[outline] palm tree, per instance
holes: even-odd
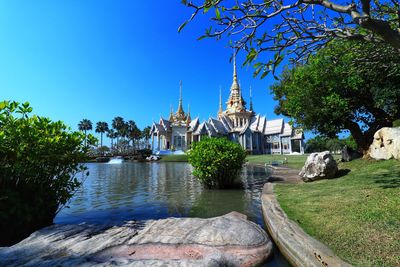
[[[118,146],[119,137],[121,137],[123,133],[123,131],[122,133],[125,124],[124,119],[122,117],[116,116],[112,121],[112,127],[113,127],[115,131],[117,136],[116,135],[117,141],[117,148]]]
[[[115,129],[108,129],[107,133],[107,137],[111,139],[111,152],[113,149],[113,143],[115,136],[116,138],[116,134],[114,130]]]
[[[100,133],[101,138],[100,147],[104,146],[103,145],[103,133],[105,133],[109,130],[108,123],[106,122],[97,122],[95,131],[96,133]]]
[[[85,137],[85,148],[87,145],[87,132],[88,130],[92,130],[92,123],[91,121],[87,119],[84,119],[79,122],[78,127],[80,131],[84,131]]]
[[[149,147],[149,143],[150,135],[151,127],[149,126],[148,126],[144,128],[142,132],[142,137],[145,138],[146,149],[147,148]]]
[[[118,134],[122,139],[120,142],[122,142],[120,145],[120,149],[127,150],[129,147],[129,140],[127,141],[124,139],[127,138],[129,135],[129,128],[128,123],[125,123],[124,121],[124,123],[120,128],[118,132]],[[121,141],[125,141],[126,142],[123,142]]]
[[[137,127],[136,123],[132,120],[130,120],[127,125],[128,125],[128,136],[131,141],[132,139],[132,144],[134,148],[134,150],[136,150],[135,143],[135,141],[139,139],[141,136],[141,132],[139,128]]]

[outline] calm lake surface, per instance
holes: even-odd
[[[72,224],[85,222],[90,223],[113,224],[121,224],[127,220],[136,220],[159,219],[170,217],[196,217],[207,218],[222,215],[233,211],[237,211],[247,215],[249,219],[264,227],[260,201],[262,188],[268,177],[268,172],[265,168],[253,166],[247,166],[243,168],[241,177],[245,189],[231,190],[205,190],[192,174],[192,166],[186,163],[135,163],[128,162],[120,164],[93,163],[87,164],[90,174],[85,180],[83,186],[75,195],[69,204],[69,208],[64,208],[55,219],[56,224]],[[289,266],[277,250],[266,266]]]

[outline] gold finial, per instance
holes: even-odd
[[[186,121],[188,125],[191,121],[190,110],[190,104],[188,104],[188,109]]]
[[[250,111],[253,111],[253,107],[252,96],[252,88],[250,85]]]
[[[183,101],[182,94],[182,81],[180,81],[180,91],[179,104],[178,109],[176,114],[177,116],[178,117],[182,119],[184,116],[185,115],[183,109],[182,105]]]
[[[173,111],[173,107],[171,103],[170,107],[170,111],[169,120],[172,121],[173,121],[174,117]]]
[[[223,110],[222,105],[222,88],[220,85],[220,89],[219,104],[219,108],[218,115],[222,114]]]
[[[233,78],[235,79],[237,78],[237,74],[236,59],[236,52],[234,49],[233,56]]]
[[[182,80],[180,80],[180,97],[179,100],[181,106],[182,104]]]

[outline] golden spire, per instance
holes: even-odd
[[[219,108],[218,115],[222,114],[223,113],[222,102],[222,89],[220,85],[220,89],[219,104]]]
[[[190,106],[188,103],[188,109],[186,121],[188,125],[191,121],[190,110]]]
[[[253,111],[253,107],[252,96],[252,89],[250,85],[250,111]]]
[[[233,79],[232,84],[230,90],[230,98],[232,101],[235,97],[236,98],[240,97],[240,86],[238,82],[237,75],[236,58],[236,53],[234,50],[233,55]]]
[[[179,101],[178,112],[183,111],[182,104],[183,100],[182,102],[182,81],[180,81],[180,94]]]
[[[234,80],[235,78],[237,79],[236,63],[236,53],[234,50],[233,57],[233,76]]]
[[[236,51],[234,51],[233,56],[233,79],[232,84],[230,90],[230,94],[229,98],[227,102],[227,112],[239,112],[244,110],[245,108],[245,103],[242,97],[240,87],[237,76],[236,55]]]
[[[183,110],[182,103],[183,103],[182,92],[182,81],[180,81],[180,91],[179,104],[178,109],[176,113],[176,116],[175,116],[177,120],[184,120],[185,118],[185,114]]]
[[[173,121],[174,117],[173,111],[173,107],[174,106],[170,105],[170,110],[169,121]]]

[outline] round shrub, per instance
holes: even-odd
[[[78,173],[87,174],[86,169],[82,164],[86,159],[85,153],[87,148],[83,145],[85,137],[82,133],[72,132],[60,121],[54,122],[47,118],[29,115],[32,110],[28,103],[20,104],[16,102],[0,102],[0,246],[12,244],[26,237],[34,231],[51,224],[58,211],[64,206],[81,183],[76,176]]]
[[[200,180],[205,187],[210,188],[215,188],[219,189],[232,187],[242,168],[246,155],[246,153],[239,144],[232,142],[225,138],[205,138],[198,142],[193,144],[188,157],[189,162],[194,168],[193,174]]]

